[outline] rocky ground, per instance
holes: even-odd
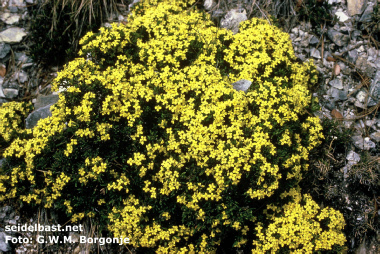
[[[239,22],[255,16],[266,19],[290,34],[296,55],[302,61],[313,59],[319,72],[319,86],[313,88],[314,96],[318,97],[321,109],[319,116],[323,120],[326,127],[326,143],[312,157],[310,174],[305,176],[308,180],[304,188],[325,206],[331,206],[343,212],[347,222],[346,233],[348,241],[347,245],[349,253],[380,253],[379,215],[380,197],[379,165],[380,125],[379,109],[380,105],[380,14],[378,8],[380,1],[372,0],[265,1],[256,1],[246,0],[240,1],[206,0],[199,3],[212,17],[219,26],[237,32]],[[32,60],[28,52],[31,44],[29,33],[31,17],[29,10],[36,4],[36,0],[3,0],[0,10],[0,104],[9,101],[31,100],[36,108],[26,119],[26,128],[33,128],[38,120],[52,114],[48,108],[58,100],[58,95],[50,91],[50,83],[62,66],[43,67]],[[0,208],[0,253],[14,250],[18,253],[28,253],[49,251],[66,253],[85,253],[90,247],[76,244],[69,245],[59,251],[58,247],[24,244],[15,246],[5,243],[6,232],[4,230],[5,225],[42,222],[48,224],[54,222],[54,215],[41,211],[37,214],[28,215],[22,214],[20,208],[9,204],[3,204]],[[319,7],[322,1],[329,5],[328,14],[332,14],[331,19],[318,19],[321,15]],[[113,21],[122,22],[127,20],[129,6],[124,6],[124,12],[118,14]],[[115,247],[115,251],[130,253],[132,250],[121,250]],[[74,232],[70,232],[74,240],[79,236]],[[302,10],[307,10],[302,19]],[[24,237],[37,237],[32,234]],[[85,232],[90,234],[91,227]],[[14,235],[22,235],[20,231]]]

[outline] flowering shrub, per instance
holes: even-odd
[[[69,63],[54,81],[54,90],[61,90],[59,101],[52,108],[52,117],[41,120],[33,130],[32,138],[16,139],[4,153],[10,165],[3,172],[11,181],[2,180],[2,199],[13,198],[65,211],[73,222],[86,217],[94,217],[116,237],[129,237],[132,245],[146,251],[151,250],[164,253],[213,253],[219,249],[238,248],[258,252],[331,250],[344,244],[345,238],[341,231],[345,223],[340,213],[329,208],[322,209],[297,187],[308,164],[309,151],[318,145],[322,137],[319,119],[306,113],[312,101],[307,87],[315,81],[315,71],[312,63],[297,63],[287,34],[261,20],[253,19],[243,23],[238,34],[214,27],[208,15],[192,9],[192,1],[150,1],[137,3],[128,24],[122,25],[113,24],[111,28],[102,28],[98,34],[89,33],[81,40],[82,48],[79,58]],[[241,79],[252,80],[252,86],[247,93],[234,90],[231,84]]]
[[[0,139],[3,139],[3,141],[8,142],[12,141],[15,138],[21,135],[26,132],[24,123],[25,119],[32,109],[32,104],[23,102],[19,103],[20,102],[8,102],[2,104],[0,110],[0,120],[1,118],[0,127]]]

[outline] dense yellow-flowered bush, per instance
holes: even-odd
[[[16,198],[26,202],[65,211],[73,222],[89,216],[96,219],[117,237],[129,237],[132,245],[145,253],[152,251],[163,253],[213,253],[219,249],[230,250],[237,248],[261,253],[283,251],[311,253],[320,250],[333,250],[346,242],[342,231],[344,221],[340,213],[329,208],[322,209],[307,195],[302,196],[301,190],[297,187],[307,166],[309,151],[317,146],[323,137],[319,119],[308,114],[312,100],[307,87],[314,83],[316,74],[312,63],[297,63],[287,34],[261,20],[253,19],[243,23],[238,34],[214,27],[208,15],[195,10],[189,0],[151,0],[138,3],[126,25],[113,24],[111,28],[102,28],[98,34],[89,33],[81,40],[82,48],[79,58],[69,63],[54,81],[54,90],[61,90],[59,101],[52,108],[52,117],[41,120],[33,130],[32,138],[16,139],[4,153],[10,166],[4,170],[0,200]],[[248,93],[233,90],[232,83],[241,79],[253,81]]]
[[[2,154],[9,145],[13,140],[22,137],[26,137],[31,132],[25,129],[25,120],[27,116],[31,111],[33,107],[31,103],[21,102],[9,102],[3,103],[0,107],[0,159],[2,156]]]

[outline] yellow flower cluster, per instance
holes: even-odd
[[[61,195],[61,191],[70,180],[70,177],[65,175],[64,173],[61,173],[57,178],[55,182],[53,183],[51,188],[52,192],[51,196],[47,196],[46,199],[45,209],[46,208],[51,208],[53,204],[54,200],[58,199]]]
[[[10,141],[12,137],[18,136],[22,133],[24,133],[27,131],[23,127],[23,123],[28,114],[31,110],[31,103],[8,102],[2,104],[0,108],[0,135],[6,142]]]
[[[299,193],[296,201],[288,203],[281,208],[279,213],[281,217],[272,216],[270,224],[264,228],[261,222],[255,227],[257,240],[253,240],[253,246],[252,253],[265,253],[267,252],[276,253],[283,248],[288,250],[292,253],[312,253],[323,250],[331,250],[334,245],[341,245],[346,241],[344,235],[341,231],[345,225],[344,219],[342,214],[330,208],[325,208],[321,210],[319,206],[313,201],[309,195],[305,195],[301,198]],[[327,225],[328,230],[323,230],[324,226],[323,218],[329,218]]]
[[[91,179],[97,179],[101,174],[106,172],[107,167],[107,163],[103,162],[103,160],[101,157],[97,156],[97,157],[91,159],[87,158],[85,160],[85,167],[79,169],[79,176],[80,174],[79,181],[80,183],[86,185],[90,178]],[[90,168],[89,170],[85,170],[85,168]]]

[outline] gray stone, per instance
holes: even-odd
[[[25,5],[24,0],[10,0],[9,4],[14,6],[21,7],[25,7]]]
[[[5,252],[11,251],[12,249],[8,242],[7,244],[6,237],[7,236],[9,236],[3,232],[0,232],[0,251]]]
[[[240,80],[232,84],[234,89],[238,91],[242,91],[247,92],[247,91],[251,85],[252,83],[252,81],[246,80],[242,79],[244,80]]]
[[[9,44],[2,42],[0,42],[0,59],[5,58],[10,52],[11,48]]]
[[[38,95],[37,99],[36,97],[36,102],[34,106],[35,108],[35,110],[45,107],[45,106],[54,104],[58,101],[59,97],[59,95],[49,94],[51,95]]]
[[[325,105],[323,106],[326,108],[330,111],[331,111],[336,108],[335,101],[327,101]]]
[[[360,22],[371,22],[372,18],[373,10],[374,12],[373,4],[371,3],[372,4],[368,4],[368,5],[361,17],[359,21]]]
[[[21,42],[24,36],[26,36],[26,34],[24,31],[24,29],[16,27],[11,27],[13,28],[9,28],[1,32],[0,33],[0,44],[1,42],[10,43],[17,43]]]
[[[347,92],[343,90],[338,89],[333,87],[332,89],[331,87],[331,97],[333,97],[335,101],[343,101],[347,99]]]
[[[25,2],[29,4],[34,4],[34,1],[36,0],[26,0]]]
[[[376,144],[372,141],[371,141],[369,137],[362,138],[364,137],[361,136],[354,136],[353,135],[352,140],[355,146],[356,147],[363,150],[369,150],[376,147]]]
[[[2,93],[2,89],[1,88],[3,84],[4,80],[4,78],[0,76],[0,97],[4,97],[4,95]]]
[[[332,29],[329,29],[327,33],[328,36],[336,45],[341,46],[346,46],[348,44],[349,40],[349,35],[346,35],[342,33]]]
[[[17,89],[9,88],[5,88],[4,90],[3,88],[3,93],[6,98],[13,99],[17,97],[19,92]]]
[[[21,17],[20,15],[16,14],[6,13],[4,13],[0,15],[0,19],[5,23],[9,25],[13,25],[19,22],[19,21]]]
[[[347,0],[348,14],[351,16],[359,14],[359,15],[362,14],[365,9],[367,5],[367,0]]]
[[[358,53],[356,49],[349,51],[348,54],[348,59],[351,63],[355,63],[358,57]]]
[[[291,29],[291,32],[297,37],[299,34],[299,30],[296,26],[295,28]]]
[[[2,86],[4,90],[4,88],[8,88],[17,89],[18,91],[19,86],[17,81],[18,80],[14,79],[14,74],[11,78],[5,81],[4,82]]]
[[[363,56],[359,56],[356,61],[355,65],[363,71],[368,77],[372,77],[376,70],[375,68],[368,63],[367,58],[368,57]]]
[[[204,6],[205,10],[209,11],[210,10],[214,7],[216,3],[215,4],[214,0],[205,0],[204,2]]]
[[[367,52],[368,54],[368,61],[373,62],[375,62],[378,58],[379,54],[380,56],[380,51],[376,50],[376,49],[372,47],[370,48],[369,48]]]
[[[371,134],[370,133],[370,138],[376,141],[376,142],[380,142],[380,131],[376,131],[378,132],[375,132]]]
[[[375,106],[378,102],[380,98],[380,70],[378,70],[375,75],[370,87],[369,94],[371,95],[368,102],[368,106]]]
[[[361,34],[363,33],[359,30],[353,30],[351,34],[351,38],[354,40],[357,40],[359,36],[363,35]]]
[[[312,45],[315,45],[319,43],[319,39],[315,36],[313,34],[310,39],[310,42],[308,42]]]
[[[349,18],[345,13],[341,11],[338,11],[334,14],[339,18],[337,19],[341,22],[344,22],[348,20]]]
[[[245,9],[232,9],[223,17],[220,23],[220,26],[223,28],[230,30],[235,34],[239,31],[239,26],[240,22],[247,20],[247,15]]]
[[[361,103],[364,103],[367,97],[367,93],[361,90],[361,92],[360,90],[356,96],[357,100]]]
[[[12,225],[16,225],[17,223],[18,222],[14,219],[11,219],[11,221],[10,219],[8,223]]]
[[[310,38],[311,40],[311,35],[309,35],[306,31],[303,37],[300,42],[300,45],[303,47],[307,47],[309,46]],[[304,49],[307,50],[308,50],[308,48]]]
[[[28,129],[30,129],[37,125],[38,121],[41,119],[48,118],[46,117],[52,116],[52,114],[50,110],[51,105],[47,105],[47,106],[40,108],[36,110],[29,114],[25,121],[26,127]]]
[[[346,158],[348,161],[352,161],[356,163],[358,163],[360,160],[360,155],[356,153],[352,150],[351,150],[346,157]]]
[[[354,100],[354,105],[359,108],[362,108],[363,109],[367,107],[362,103],[357,100],[355,102]]]
[[[328,83],[333,87],[334,87],[338,89],[343,89],[343,87],[342,80],[338,78],[332,80]]]
[[[17,64],[23,63],[22,64],[28,63],[32,63],[32,59],[29,57],[23,52],[15,52],[15,60]]]
[[[376,122],[376,120],[366,120],[365,123],[366,126],[375,128]]]
[[[14,75],[14,79],[20,83],[24,83],[28,81],[29,77],[28,79],[28,75],[25,71],[19,70],[21,71],[17,71]]]
[[[18,13],[19,12],[19,8],[16,6],[9,6],[8,8],[11,13]]]
[[[310,55],[315,58],[320,59],[321,59],[321,54],[319,50],[315,48],[314,48],[312,49],[311,50]]]

